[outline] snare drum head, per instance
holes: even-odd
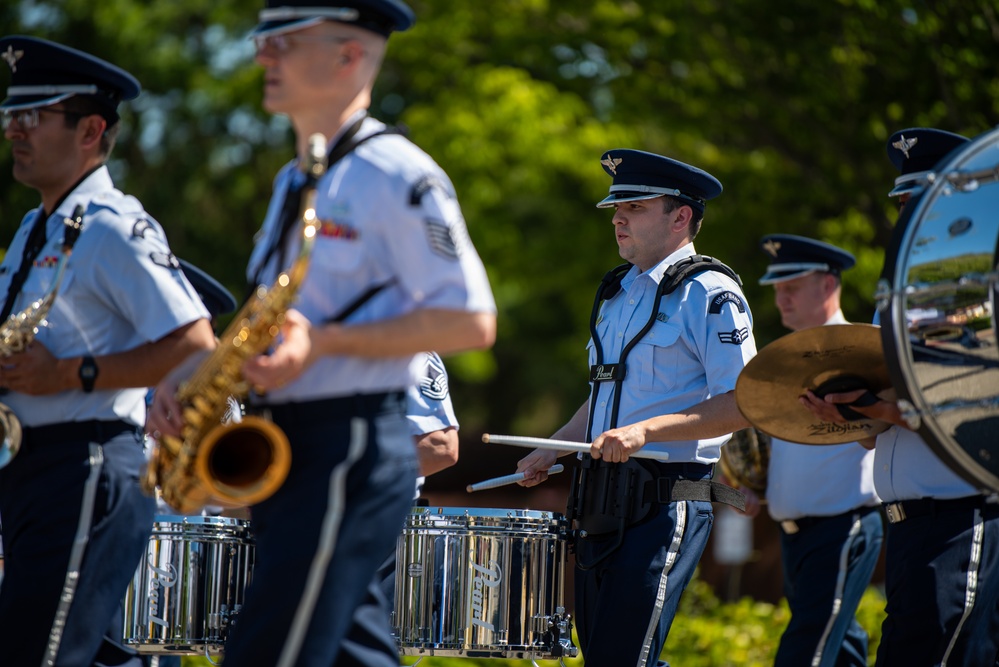
[[[999,128],[977,138],[945,159],[919,196],[908,203],[896,229],[895,251],[886,267],[885,280],[889,281],[891,300],[881,304],[882,338],[893,383],[903,401],[907,401],[919,416],[918,431],[946,465],[977,487],[999,491],[999,382],[999,350],[997,346],[999,277]]]

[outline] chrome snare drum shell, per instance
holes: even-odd
[[[882,340],[892,382],[899,395],[904,417],[948,467],[979,489],[999,491],[999,439],[994,435],[999,427],[999,348],[997,344],[999,292],[999,127],[963,145],[939,164],[901,214],[877,297],[882,326]]]
[[[158,515],[155,520],[145,556],[138,566],[125,595],[124,639],[126,645],[144,654],[173,654],[208,655],[221,653],[229,630],[244,602],[245,592],[251,577],[254,559],[253,540],[249,522],[225,517]]]
[[[528,510],[438,507],[413,509],[398,540],[393,630],[402,656],[436,655],[481,658],[546,659],[577,655],[571,640],[571,624],[564,608],[564,583],[568,524],[561,514]]]

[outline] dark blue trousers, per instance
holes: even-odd
[[[586,667],[643,667],[656,665],[678,607],[681,594],[691,579],[708,539],[714,521],[711,502],[684,501],[661,505],[655,518],[626,529],[621,547],[589,570],[575,569],[576,629]],[[577,541],[577,561],[589,562],[605,549],[608,540],[581,539]]]
[[[250,509],[256,543],[255,566],[246,601],[225,644],[225,663],[237,666],[302,667],[363,664],[375,667],[399,665],[399,657],[389,629],[389,609],[374,576],[395,544],[412,501],[417,467],[415,449],[404,416],[404,395],[397,392],[272,407],[273,421],[287,433],[292,445],[291,471],[285,483],[273,496]]]
[[[802,520],[799,533],[781,535],[784,590],[792,615],[789,623],[782,636],[775,660],[775,667],[867,667],[868,635],[854,617],[857,607],[869,583],[880,553],[883,539],[882,517],[876,508],[864,508],[835,516]]]
[[[0,470],[0,515],[3,521],[4,577],[0,591],[0,665],[36,667],[51,659],[55,665],[73,666],[140,664],[134,653],[121,647],[123,628],[122,599],[146,548],[155,512],[154,500],[141,494],[136,477],[144,461],[141,437],[137,430],[109,429],[102,435],[100,426],[86,438],[57,441],[27,437],[21,451],[8,466]]]
[[[880,667],[910,667],[914,665],[958,667],[992,667],[999,653],[999,506],[985,504],[980,508],[947,509],[944,500],[940,510],[887,526],[886,577],[886,613],[876,664]]]

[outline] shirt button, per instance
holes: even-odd
[[[632,300],[629,300],[629,304],[632,305],[634,305],[635,302],[634,299],[630,299]]]
[[[623,332],[619,332],[618,334],[618,338],[623,338]]]
[[[883,466],[883,470],[886,472],[889,470],[889,466],[890,465],[886,464]]]

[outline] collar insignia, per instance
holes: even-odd
[[[15,51],[12,45],[9,45],[7,51],[0,54],[0,58],[7,62],[10,67],[12,72],[16,72],[16,64],[19,59],[23,57],[25,51],[21,50]]]
[[[776,242],[771,239],[764,244],[763,244],[762,248],[773,257],[776,258],[779,250],[781,246],[781,242]]]
[[[907,139],[902,135],[899,141],[893,142],[892,146],[902,152],[907,160],[910,156],[908,151],[918,143],[918,137]]]
[[[601,164],[611,171],[612,174],[616,176],[616,169],[622,162],[624,158],[614,158],[608,157],[601,160]]]

